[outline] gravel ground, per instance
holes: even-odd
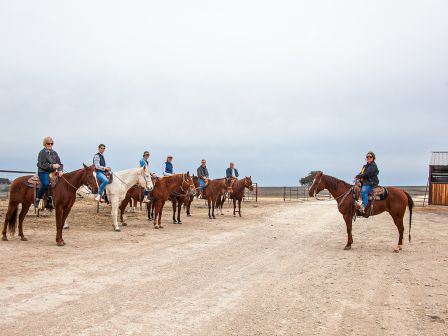
[[[69,219],[71,229],[64,232],[65,247],[57,247],[54,242],[55,232],[53,215],[37,217],[31,212],[25,221],[25,233],[30,241],[22,242],[16,237],[7,242],[0,242],[1,259],[0,263],[1,335],[277,335],[448,335],[448,213],[442,209],[417,208],[415,212],[412,244],[404,244],[404,250],[398,254],[391,253],[397,242],[397,231],[388,213],[369,219],[359,219],[354,225],[354,245],[351,251],[343,251],[346,240],[345,227],[333,201],[315,201],[286,203],[270,199],[261,199],[259,203],[244,203],[242,218],[234,218],[228,205],[223,215],[212,221],[207,218],[207,211],[202,202],[194,201],[191,218],[184,217],[183,225],[170,225],[170,207],[165,208],[164,219],[165,229],[155,230],[147,223],[144,212],[128,213],[128,226],[118,233],[112,231],[111,221],[106,208],[96,215],[94,203],[87,201],[77,202]],[[0,220],[4,220],[6,201],[0,203]]]

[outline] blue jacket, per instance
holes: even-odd
[[[149,164],[143,157],[139,162],[140,167],[147,167],[148,169]]]
[[[232,177],[232,170],[230,167],[226,169],[226,177],[228,178]],[[237,169],[236,168],[232,169],[234,170],[234,175],[235,177],[239,177],[239,174]]]
[[[173,175],[174,173],[173,164],[170,162],[165,162],[164,165],[164,170],[163,174],[166,175]]]

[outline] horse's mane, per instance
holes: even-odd
[[[345,187],[350,188],[352,185],[344,181],[332,176],[328,175],[324,175],[322,176],[326,182],[331,183],[331,186],[332,184],[333,188],[337,188],[338,184],[343,184]]]
[[[124,170],[117,171],[113,171],[113,174],[116,175],[118,174],[120,177],[120,175],[129,173],[131,171],[135,171],[139,169],[142,169],[142,167],[135,167],[137,168],[132,168]]]

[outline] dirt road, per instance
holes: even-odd
[[[71,228],[63,234],[68,245],[62,248],[55,245],[54,218],[37,218],[30,214],[25,225],[25,233],[31,241],[21,242],[17,237],[7,242],[0,242],[0,277],[1,335],[319,335],[448,335],[448,213],[417,210],[414,217],[413,242],[399,254],[391,253],[397,242],[396,230],[388,214],[357,221],[354,226],[354,243],[352,251],[343,251],[346,238],[343,222],[333,202],[286,203],[264,200],[258,203],[244,203],[243,218],[234,218],[227,207],[224,215],[213,221],[207,220],[206,209],[196,202],[190,219],[185,217],[183,226],[169,224],[170,209],[165,210],[165,229],[153,230],[142,213],[128,215],[128,226],[118,233],[114,232],[106,212],[96,215],[92,203],[77,202],[69,219]],[[5,205],[1,204],[0,220],[4,221]]]

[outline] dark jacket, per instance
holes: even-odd
[[[106,166],[106,164],[104,156],[98,152],[98,153],[95,154],[93,160],[93,164],[94,164],[97,171],[103,171],[104,173]]]
[[[209,175],[207,167],[202,168],[204,167],[201,166],[203,165],[199,166],[197,170],[197,174],[199,178],[209,178]]]
[[[50,173],[50,172],[54,171],[53,166],[53,164],[60,164],[60,166],[57,170],[62,172],[63,168],[60,159],[56,151],[52,150],[48,150],[44,148],[39,152],[38,157],[38,163],[37,161],[38,172],[46,172]]]
[[[232,170],[230,167],[226,169],[226,176],[227,178],[231,178],[232,176]],[[235,177],[239,177],[239,174],[237,169],[236,168],[232,169],[234,170],[234,173]]]
[[[371,164],[367,164],[363,166],[363,170],[364,172],[357,175],[357,178],[359,178],[363,179],[363,185],[369,185],[373,187],[374,187],[378,186],[379,182],[378,176],[379,172],[378,168],[374,160]]]

